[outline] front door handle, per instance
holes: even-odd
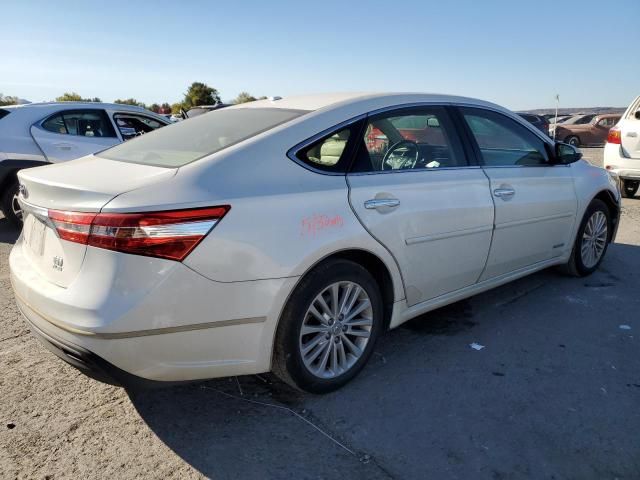
[[[390,208],[394,208],[400,206],[400,200],[393,198],[374,198],[376,199],[371,199],[364,202],[365,209],[371,209]]]
[[[504,200],[508,200],[509,199],[515,195],[515,190],[511,188],[498,188],[493,191],[494,196],[500,198]]]

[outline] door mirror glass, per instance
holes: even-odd
[[[555,163],[560,164],[568,164],[576,162],[582,158],[582,154],[580,150],[573,146],[566,143],[560,142],[556,142],[555,147]]]

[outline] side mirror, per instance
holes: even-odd
[[[635,118],[640,120],[640,110],[639,110],[635,112]]]
[[[554,162],[552,163],[565,165],[570,164],[576,162],[582,158],[582,152],[577,148],[569,144],[562,142],[557,142],[556,141],[554,151],[555,149]]]

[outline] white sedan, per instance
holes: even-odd
[[[416,316],[556,264],[575,275],[588,275],[597,268],[615,234],[619,218],[620,193],[608,173],[585,162],[574,147],[556,143],[509,111],[494,104],[468,98],[421,94],[353,94],[307,96],[260,101],[230,107],[175,124],[77,161],[20,171],[19,176],[25,219],[23,233],[10,254],[11,279],[17,302],[33,333],[63,359],[92,376],[114,383],[190,380],[273,371],[288,383],[310,392],[327,392],[342,386],[363,368],[382,332]]]
[[[112,104],[89,102],[49,102],[0,107],[0,208],[8,220],[15,224],[19,224],[21,220],[18,196],[17,172],[21,169],[76,159],[100,151],[134,137],[166,125],[170,123],[168,119],[140,107],[120,104]]]

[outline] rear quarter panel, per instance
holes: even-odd
[[[173,179],[120,195],[106,205],[103,211],[139,211],[221,205],[231,205],[230,211],[187,258],[183,263],[213,281],[232,282],[300,276],[328,255],[348,249],[358,249],[373,253],[385,263],[393,280],[396,301],[405,297],[400,275],[393,257],[365,231],[350,208],[345,175],[326,175],[310,171],[286,157],[287,149],[304,139],[296,136],[285,139],[276,135],[238,148],[229,148],[210,161],[196,162],[181,168]]]

